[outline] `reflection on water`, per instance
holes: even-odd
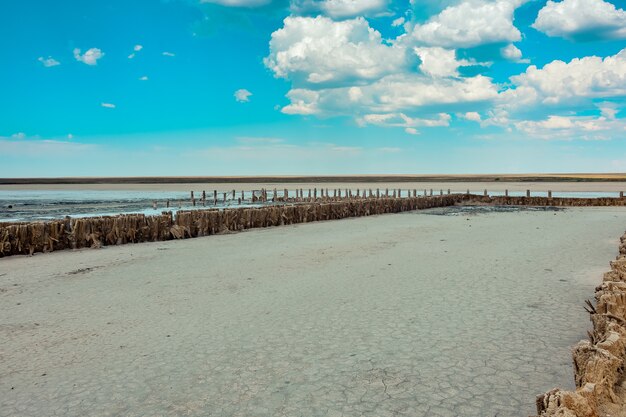
[[[217,192],[218,202],[214,205],[213,192],[208,193],[204,206],[201,200],[202,190],[195,190],[196,206],[192,205],[189,192],[166,191],[166,192],[121,190],[117,191],[91,190],[26,190],[14,191],[0,190],[0,221],[17,221],[46,220],[68,216],[81,217],[130,213],[159,214],[163,211],[186,209],[221,208],[234,206],[239,207],[239,199],[242,195],[238,190],[233,198],[232,190],[228,191],[225,200],[223,191]],[[620,193],[592,192],[553,192],[553,197],[579,197],[583,198],[618,197]],[[242,206],[252,206],[252,191],[248,191],[243,194]],[[401,198],[412,194],[412,190],[402,189]],[[532,195],[547,197],[547,192],[533,192]],[[512,196],[523,196],[526,192],[508,192]],[[295,196],[296,189],[287,191],[291,197]],[[451,190],[452,193],[464,193],[468,190]],[[435,195],[448,190],[432,190]],[[469,190],[473,193],[482,194],[483,190]],[[489,195],[504,195],[504,192],[494,192]],[[426,190],[418,190],[417,195],[423,195]],[[282,190],[277,193],[278,198],[283,196]],[[268,198],[273,198],[270,190]],[[351,192],[356,195],[356,188]]]

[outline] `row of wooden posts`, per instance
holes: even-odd
[[[319,198],[323,201],[335,201],[343,199],[378,198],[401,198],[404,190],[406,198],[419,196],[417,189],[391,189],[391,193],[388,187],[382,192],[378,187],[375,191],[371,189],[358,189],[354,193],[352,189],[336,189],[320,188],[319,193]],[[290,191],[285,188],[281,196],[275,187],[271,193],[266,189],[256,190],[252,190],[250,201],[254,203],[281,202],[309,202],[318,201],[318,188],[309,189],[305,197],[305,191],[301,188],[295,190],[293,197],[290,197]],[[247,201],[245,200],[245,192],[241,191],[238,198],[236,190],[232,190],[232,192],[221,192],[221,201],[218,197],[218,191],[214,189],[213,194],[212,203],[215,207],[220,202],[225,204],[229,201],[237,201],[238,206]],[[202,191],[201,197],[197,199],[194,191],[190,191],[190,204],[195,207],[198,204],[202,206],[207,206],[207,200],[210,206],[211,201],[207,199],[206,191]],[[435,191],[431,188],[430,190],[424,189],[423,196],[432,196],[436,195]],[[158,210],[158,202],[153,200],[153,208]],[[531,197],[531,191],[526,189],[526,197]],[[548,190],[547,197],[552,199],[552,191]],[[166,208],[170,208],[170,200],[166,200]],[[505,197],[509,197],[509,189],[504,192]],[[624,198],[624,192],[620,191],[619,198]],[[444,195],[444,190],[440,189],[438,195]],[[487,188],[482,195],[489,196]],[[451,195],[451,190],[447,189],[446,195]],[[465,194],[470,195],[469,188]]]

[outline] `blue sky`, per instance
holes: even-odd
[[[24,0],[0,2],[0,177],[43,176],[326,174],[404,173],[626,172],[626,1],[611,0],[419,0],[396,2],[381,0],[169,0],[111,0],[104,2]]]

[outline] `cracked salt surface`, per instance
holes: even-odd
[[[618,239],[626,226],[626,210],[618,208],[575,209],[560,211],[489,212],[470,216],[433,216],[420,212],[280,227],[222,236],[1,259],[0,269],[0,416],[104,416],[108,415],[225,416],[524,416],[534,413],[534,396],[555,386],[572,387],[570,346],[585,336],[589,318],[582,307],[615,254]]]

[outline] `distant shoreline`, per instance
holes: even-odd
[[[47,178],[0,178],[0,185],[31,185],[38,184],[45,185],[68,184],[183,184],[210,183],[221,184],[230,183],[234,184],[241,183],[332,183],[351,182],[355,183],[416,182],[626,182],[626,173],[573,173],[569,174],[486,174],[464,175],[349,175],[323,176],[175,176],[153,177],[148,176],[136,177],[69,177]]]

